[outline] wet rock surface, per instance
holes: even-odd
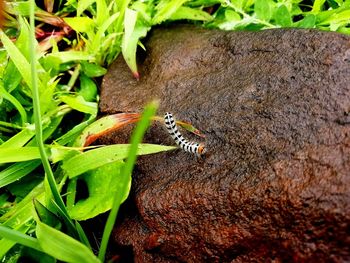
[[[147,53],[139,63],[141,80],[134,80],[121,57],[113,64],[103,82],[100,107],[102,114],[140,111],[147,102],[154,98],[160,99],[159,116],[169,110],[180,120],[190,122],[204,133],[207,152],[201,159],[179,150],[140,158],[133,176],[132,192],[120,215],[114,234],[115,241],[120,251],[133,251],[130,255],[121,260],[139,262],[343,262],[350,260],[350,47],[350,37],[338,34],[304,30],[269,30],[261,32],[223,32],[183,26],[154,30],[146,43]],[[170,145],[174,144],[163,125],[154,124],[145,137],[144,142]],[[101,142],[120,143],[128,139],[123,131],[105,137]],[[202,140],[183,131],[184,136],[198,141]]]

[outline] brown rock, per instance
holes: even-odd
[[[147,52],[140,65],[141,80],[135,81],[121,58],[115,62],[104,79],[100,108],[103,113],[138,111],[155,96],[160,99],[159,116],[168,110],[181,120],[190,122],[204,133],[208,152],[201,159],[179,150],[140,158],[135,172],[131,196],[121,215],[115,231],[115,242],[122,248],[132,247],[134,262],[341,262],[350,261],[350,41],[350,37],[338,34],[305,30],[270,30],[259,32],[222,32],[189,27],[154,30],[146,44]],[[174,144],[163,126],[159,124],[151,128],[144,141],[153,143]],[[116,133],[103,140],[113,143],[119,142]],[[187,137],[195,138],[184,132]]]

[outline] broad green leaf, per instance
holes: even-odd
[[[85,200],[80,200],[73,206],[68,211],[71,217],[76,220],[84,220],[92,218],[111,209],[113,202],[116,193],[121,191],[120,187],[121,187],[119,178],[121,169],[123,162],[121,161],[104,165],[104,166],[82,175],[79,180],[84,180],[87,185],[89,195]],[[130,189],[131,183],[131,176],[127,187]],[[124,201],[128,195],[126,194],[123,199]]]
[[[0,172],[0,188],[19,180],[23,177],[27,175],[37,168],[41,163],[41,161],[39,160],[31,160],[33,161],[19,162],[11,165],[5,169]]]
[[[254,10],[257,17],[259,19],[263,20],[268,21],[271,19],[272,15],[272,2],[271,4],[270,0],[256,0],[254,6]]]
[[[89,63],[84,61],[81,63],[82,69],[82,70],[87,77],[91,77],[91,78],[95,77],[99,77],[105,75],[107,72],[107,70],[99,65],[98,65],[94,63]]]
[[[61,227],[61,223],[58,217],[44,206],[41,202],[36,199],[34,199],[33,202],[35,210],[41,222],[42,222],[48,225],[57,229],[58,229]]]
[[[80,88],[78,92],[79,95],[83,97],[85,101],[89,102],[90,101],[96,101],[97,91],[97,86],[95,82],[90,78],[88,77],[83,73],[81,73],[79,78],[80,82]]]
[[[82,96],[74,96],[62,95],[64,96],[59,96],[59,99],[63,102],[67,104],[72,108],[78,111],[85,113],[94,115],[97,114],[97,107],[98,107],[97,103],[93,102],[86,102]]]
[[[125,28],[125,33],[123,37],[122,44],[122,53],[125,60],[131,70],[133,74],[138,80],[139,74],[137,70],[136,57],[137,44],[140,38],[145,37],[147,33],[150,28],[142,23],[136,23],[137,19],[137,12],[130,9],[126,9],[124,22]]]
[[[93,253],[84,245],[78,241],[67,235],[39,221],[37,223],[36,231],[37,239],[43,251],[48,254],[60,260],[65,262],[78,263],[84,262],[85,263],[101,263]]]
[[[161,0],[159,4],[156,7],[157,11],[152,20],[152,24],[155,25],[160,23],[170,18],[178,9],[180,7],[186,2],[189,0],[171,0],[169,1]]]
[[[316,23],[316,16],[312,14],[309,14],[300,21],[297,22],[296,25],[297,26],[301,28],[314,28]]]
[[[129,144],[121,144],[117,145],[112,145],[90,150],[75,156],[63,162],[62,168],[69,177],[70,178],[77,176],[86,172],[97,168],[109,163],[112,163],[117,161],[121,161],[126,158],[129,148]],[[176,147],[170,146],[166,146],[150,144],[140,144],[138,150],[138,154],[141,155],[151,154],[176,149]]]
[[[183,20],[185,19],[192,20],[209,21],[213,19],[211,15],[201,10],[183,6],[182,6],[178,8],[177,11],[172,14],[169,19],[172,20]]]
[[[88,32],[92,30],[94,26],[94,22],[91,18],[87,17],[67,17],[62,19],[74,30],[77,32],[84,33]],[[83,1],[78,1],[78,3],[82,2]]]
[[[281,5],[276,11],[274,17],[276,24],[277,24],[284,27],[288,27],[292,25],[292,22],[291,15],[288,9],[285,5]]]
[[[25,161],[37,159],[40,159],[40,155],[38,147],[21,147],[17,148],[8,148],[0,149],[0,163],[20,162]]]

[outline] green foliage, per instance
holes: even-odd
[[[147,107],[129,145],[116,145],[83,149],[91,135],[102,134],[124,125],[117,116],[111,115],[96,120],[98,109],[98,86],[101,78],[106,72],[106,68],[119,54],[123,55],[127,64],[136,78],[140,78],[136,61],[136,51],[142,40],[153,26],[180,20],[222,30],[256,30],[287,27],[311,28],[350,34],[350,0],[316,0],[312,1],[292,0],[141,0],[106,1],[102,0],[74,0],[60,1],[45,10],[30,1],[6,2],[7,20],[0,34],[2,48],[0,52],[0,235],[0,259],[11,250],[11,260],[16,261],[22,253],[28,253],[36,257],[45,253],[52,255],[46,260],[53,261],[52,257],[69,262],[100,262],[104,260],[108,240],[120,205],[129,194],[132,170],[137,155],[156,153],[174,149],[168,146],[140,144],[141,139],[156,108],[155,103]],[[88,240],[78,221],[92,217],[111,209],[104,233],[98,260],[93,254]],[[76,200],[78,180],[85,181],[90,195],[85,200]],[[67,196],[65,204],[62,199],[61,194]],[[30,248],[25,251],[18,243]],[[135,122],[139,117],[134,117],[129,122]],[[34,10],[36,23],[34,30]],[[15,197],[14,201],[10,199],[11,195]]]

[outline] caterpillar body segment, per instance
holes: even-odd
[[[164,121],[168,132],[177,145],[185,151],[188,152],[195,154],[199,156],[203,154],[204,154],[205,150],[204,144],[200,144],[195,142],[190,142],[184,138],[181,134],[178,129],[174,118],[171,113],[167,112],[164,116]]]

